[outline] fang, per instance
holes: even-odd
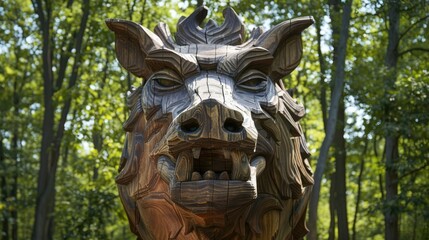
[[[200,158],[201,148],[192,148],[193,157],[194,159],[198,159]]]

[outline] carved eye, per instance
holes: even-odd
[[[238,81],[237,84],[240,88],[244,89],[244,90],[257,92],[265,90],[267,85],[267,76],[264,74],[260,72],[255,70],[251,70],[242,75]]]
[[[176,89],[182,86],[184,84],[180,81],[179,77],[169,71],[167,72],[159,72],[153,75],[152,79],[154,82],[155,89],[159,91],[171,91]]]
[[[267,80],[266,79],[258,78],[252,78],[254,79],[250,79],[246,81],[239,83],[242,85],[249,87],[255,87],[260,86],[258,85],[265,83],[263,82]]]
[[[179,85],[180,85],[180,83],[172,80],[166,79],[156,79],[155,81],[161,86],[167,88],[173,87]]]

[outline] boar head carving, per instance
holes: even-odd
[[[244,41],[245,29],[235,12],[229,7],[224,12],[225,22],[219,26],[211,19],[204,28],[200,27],[207,14],[206,7],[200,7],[187,18],[183,17],[179,20],[174,39],[165,23],[160,23],[153,32],[133,22],[115,19],[105,20],[108,26],[116,35],[116,55],[121,65],[132,74],[143,78],[142,85],[128,95],[130,115],[124,125],[127,134],[117,178],[119,193],[128,217],[132,231],[141,239],[298,239],[306,234],[305,213],[313,181],[307,159],[310,155],[298,120],[304,116],[304,108],[293,100],[284,87],[281,78],[293,71],[299,63],[302,55],[301,32],[313,23],[312,17],[302,17],[286,21],[265,32],[258,28],[252,31],[248,40]]]

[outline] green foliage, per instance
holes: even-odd
[[[400,214],[401,239],[424,239],[428,234],[429,210],[428,171],[429,127],[429,57],[428,4],[423,1],[403,1],[400,30],[403,35],[398,48],[400,55],[395,86],[385,86],[383,80],[390,72],[384,66],[387,37],[386,6],[379,1],[354,1],[346,68],[346,85],[345,89],[347,157],[347,201],[350,230],[357,205],[356,239],[382,239],[384,235],[383,211],[394,211]],[[128,114],[125,104],[126,91],[139,85],[141,80],[127,74],[119,65],[114,54],[114,36],[103,23],[105,18],[121,18],[135,21],[152,30],[159,21],[166,22],[174,34],[178,17],[190,15],[198,1],[173,1],[97,0],[90,2],[90,16],[84,38],[78,81],[72,89],[61,88],[55,93],[56,119],[60,119],[60,108],[69,93],[72,97],[72,107],[67,119],[61,149],[56,185],[55,228],[54,239],[133,239],[119,199],[114,180],[119,162],[124,136],[122,125]],[[30,239],[34,216],[43,114],[42,46],[37,16],[30,0],[15,1],[5,0],[0,2],[0,122],[1,155],[0,170],[0,221],[9,223],[8,231],[10,236],[14,222],[18,224],[18,239]],[[329,87],[333,61],[331,31],[328,15],[330,10],[325,1],[308,0],[302,1],[253,1],[244,0],[224,2],[207,1],[206,5],[210,8],[209,17],[221,23],[223,19],[221,12],[226,5],[232,6],[245,22],[249,30],[260,25],[267,27],[293,17],[312,15],[321,29],[321,49],[319,54],[316,26],[303,34],[304,55],[300,67],[284,80],[285,86],[294,91],[294,97],[306,106],[307,116],[301,121],[313,156],[310,160],[313,166],[324,137],[321,97],[322,89],[327,89],[326,100],[330,99]],[[80,0],[70,1],[53,1],[53,14],[54,76],[58,78],[61,55],[69,57],[71,63],[75,62],[73,41],[82,16]],[[397,200],[385,202],[383,150],[385,133],[391,130],[400,136],[400,159],[394,167],[398,170],[400,187]],[[320,239],[328,239],[329,215],[329,174],[335,171],[332,157],[329,163],[322,186],[319,216]],[[390,107],[391,125],[383,125],[386,105]],[[70,76],[72,69],[70,63],[65,70],[65,75]],[[360,167],[363,160],[364,168],[360,178]],[[69,77],[62,84],[67,87]],[[361,198],[357,201],[359,188]],[[12,214],[17,211],[17,220]]]

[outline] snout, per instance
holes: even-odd
[[[224,106],[214,99],[208,99],[201,102],[196,106],[182,113],[177,120],[177,130],[182,139],[186,141],[200,139],[210,139],[216,141],[234,142],[246,139],[246,132],[243,126],[244,117],[241,113]]]
[[[191,147],[210,149],[239,149],[249,155],[254,152],[258,136],[256,128],[252,118],[250,109],[248,109],[234,97],[235,92],[234,87],[234,80],[229,77],[209,72],[209,73],[199,75],[186,81],[189,96],[191,100],[190,106],[177,114],[170,127],[171,134],[168,140],[170,154],[175,155]]]
[[[250,137],[244,124],[246,116],[238,111],[229,108],[213,99],[205,99],[195,106],[183,112],[176,118],[175,123],[176,134],[170,137],[168,143],[169,154],[162,156],[158,159],[158,168],[164,180],[170,184],[171,199],[178,204],[189,209],[195,214],[205,214],[210,213],[223,214],[229,209],[234,209],[248,204],[257,197],[256,177],[265,169],[266,161],[264,157],[255,153],[256,139]]]

